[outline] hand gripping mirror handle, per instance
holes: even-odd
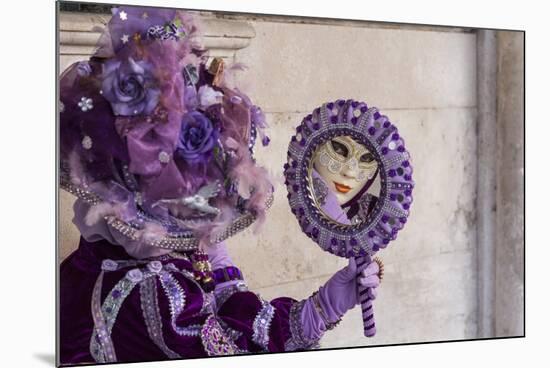
[[[355,257],[357,268],[357,276],[358,298],[361,305],[362,318],[363,320],[364,336],[369,337],[373,337],[376,332],[373,307],[373,300],[369,297],[368,288],[360,284],[359,279],[362,272],[366,267],[370,264],[371,260],[370,256],[366,255],[367,256],[361,256]]]

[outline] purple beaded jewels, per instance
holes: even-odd
[[[366,103],[349,100],[340,100],[322,105],[303,119],[289,145],[287,162],[284,168],[290,206],[305,234],[320,245],[325,251],[344,257],[372,255],[395,239],[399,230],[403,228],[409,213],[414,185],[409,153],[405,149],[404,141],[393,124],[374,107],[368,108]],[[328,185],[339,203],[327,201],[325,191],[320,189]],[[341,202],[339,196],[354,190],[356,195]],[[339,218],[331,207],[341,207]],[[374,187],[380,186],[378,193],[369,193]],[[326,167],[327,176],[320,175]],[[364,185],[357,189],[356,182]],[[318,184],[323,179],[326,185]],[[347,179],[346,183],[337,182]]]
[[[304,233],[326,251],[345,258],[354,257],[359,273],[371,262],[371,257],[380,249],[386,247],[397,235],[406,222],[412,201],[412,190],[414,186],[410,156],[396,127],[374,107],[368,107],[366,103],[352,100],[339,100],[321,105],[302,120],[290,142],[284,172],[290,206]],[[376,330],[373,317],[372,292],[358,283],[358,293],[362,308],[365,336],[373,336]],[[382,273],[381,261],[376,260]]]

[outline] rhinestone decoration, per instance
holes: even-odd
[[[121,11],[119,14],[120,19],[124,21],[127,20],[127,13],[125,11]]]
[[[158,156],[158,160],[162,163],[168,163],[170,160],[170,156],[167,152],[163,151],[161,151]]]
[[[83,112],[89,111],[89,110],[93,109],[93,101],[91,98],[83,97],[82,97],[80,101],[79,100],[78,105]]]
[[[198,248],[198,241],[192,233],[184,233],[178,234],[170,233],[161,239],[153,240],[147,240],[145,244],[156,247],[184,252],[193,251]],[[68,172],[61,170],[60,175],[60,187],[70,193],[80,198],[89,204],[94,205],[98,204],[102,202],[102,198],[90,191],[79,187],[72,183]],[[256,220],[256,216],[251,212],[244,212],[212,240],[213,243],[218,243],[242,231],[250,226]],[[140,236],[137,230],[128,223],[114,216],[109,215],[105,217],[108,225],[122,234],[132,240],[138,240]],[[266,210],[272,206],[274,198],[272,193],[266,201]]]
[[[142,197],[142,193],[138,192],[135,192],[134,195],[134,200],[137,204],[141,206],[142,204],[143,199]]]
[[[91,137],[87,136],[84,136],[81,143],[83,148],[87,150],[91,149],[93,143]]]
[[[65,106],[63,102],[61,101],[59,101],[59,112],[62,113],[65,111]]]

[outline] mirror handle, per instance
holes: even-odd
[[[367,337],[373,337],[376,332],[374,317],[373,304],[373,300],[369,296],[368,287],[363,286],[359,283],[359,279],[361,272],[371,263],[371,259],[367,254],[366,256],[362,256],[354,257],[357,265],[357,283],[359,300],[361,307],[363,321],[364,335]]]

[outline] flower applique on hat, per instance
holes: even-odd
[[[96,51],[88,60],[75,63],[62,73],[60,80],[60,127],[61,187],[79,197],[78,204],[82,218],[74,221],[81,233],[108,232],[127,240],[127,250],[137,256],[149,256],[159,250],[192,250],[203,244],[216,243],[247,227],[258,219],[263,219],[272,199],[273,187],[264,168],[257,165],[252,155],[257,135],[265,146],[270,142],[264,131],[266,125],[264,113],[242,92],[225,82],[224,76],[227,70],[222,59],[209,60],[207,53],[200,45],[200,33],[194,15],[178,10],[122,6],[113,9],[113,15],[99,39]]]

